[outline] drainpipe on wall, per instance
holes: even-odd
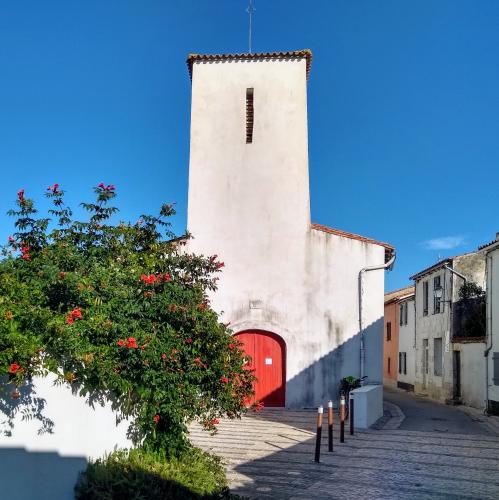
[[[492,284],[493,280],[487,278],[492,275],[492,266],[493,261],[488,252],[486,252],[486,271],[487,297],[486,312],[487,316],[486,327],[486,348],[484,352],[485,362],[485,410],[488,415],[489,409],[489,386],[488,382],[489,364],[489,353],[491,350],[493,345],[492,328],[492,296],[493,288]],[[488,343],[490,338],[490,344]]]
[[[359,320],[360,342],[360,378],[364,377],[365,373],[365,345],[364,338],[363,317],[362,310],[363,282],[362,278],[364,273],[367,272],[384,269],[392,270],[394,263],[396,259],[396,254],[394,251],[389,261],[382,265],[366,267],[360,270],[358,276],[358,284],[359,306]]]
[[[449,327],[449,345],[452,341],[453,337],[454,326],[453,321],[454,316],[453,313],[453,307],[454,281],[452,278],[451,283],[451,288],[449,304],[449,312],[450,310],[449,319],[450,324]],[[462,274],[457,271],[448,265],[443,265],[444,269],[448,270],[453,274],[463,279],[465,285],[467,282],[467,278]],[[456,400],[455,387],[453,384],[453,390],[452,394],[453,396],[453,400]],[[452,358],[452,367],[454,364],[454,358]],[[454,368],[452,372],[454,374]]]
[[[450,336],[449,342],[451,342],[453,337],[453,305],[452,307],[453,302],[454,286],[454,282],[452,279],[451,284],[451,288],[449,304],[450,314],[449,336]],[[463,279],[465,285],[468,280],[464,275],[458,272],[448,265],[443,265],[444,269],[448,270],[452,273]]]

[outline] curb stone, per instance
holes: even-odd
[[[370,428],[377,430],[394,430],[398,429],[404,420],[405,416],[401,409],[396,405],[387,401],[383,401],[383,407],[384,415]]]

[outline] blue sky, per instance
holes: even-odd
[[[376,0],[312,0],[255,0],[253,51],[312,49],[314,57],[309,85],[309,142],[312,221],[390,242],[397,247],[398,261],[395,270],[387,275],[387,290],[406,285],[409,276],[442,257],[473,250],[480,244],[492,240],[499,229],[498,215],[499,157],[499,2],[492,0]],[[190,96],[190,84],[185,62],[188,53],[247,52],[247,0],[38,1],[0,0],[0,214],[4,214],[12,205],[21,186],[44,207],[43,191],[56,181],[68,191],[67,200],[74,206],[91,197],[91,187],[101,182],[117,185],[122,219],[135,221],[140,213],[155,212],[162,202],[177,201],[178,214],[173,227],[181,234],[186,223]],[[5,240],[12,231],[11,219],[1,216],[0,239]]]

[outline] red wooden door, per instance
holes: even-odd
[[[254,374],[257,379],[254,386],[255,392],[254,400],[262,401],[266,407],[281,407],[285,405],[285,345],[282,339],[278,336],[272,333],[263,331],[247,331],[238,334],[237,337],[244,345],[244,350],[252,359],[249,367],[254,370]]]

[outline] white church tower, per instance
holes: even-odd
[[[188,245],[190,251],[207,255],[217,254],[225,265],[213,303],[253,358],[252,365],[257,376],[256,397],[267,406],[303,407],[316,405],[336,395],[340,378],[349,375],[360,376],[359,271],[368,266],[383,265],[393,249],[387,244],[310,223],[307,112],[307,84],[312,58],[311,50],[263,54],[189,55],[188,65],[192,81],[192,99],[188,210],[188,230],[193,236]],[[364,325],[365,371],[372,382],[382,382],[383,272],[366,273],[364,280],[362,321]]]

